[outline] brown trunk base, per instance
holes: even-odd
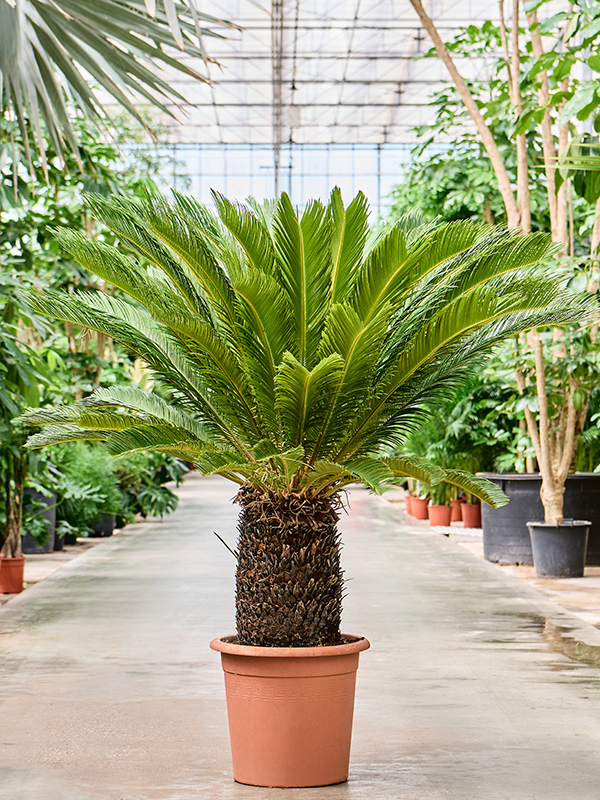
[[[263,494],[248,487],[242,487],[236,501],[243,507],[239,518],[238,563],[236,578],[236,617],[239,644],[258,646],[303,647],[338,644],[344,579],[340,566],[340,544],[336,524],[339,519],[335,509],[340,506],[339,498],[308,498],[295,494]]]

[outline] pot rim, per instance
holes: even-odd
[[[271,647],[244,645],[237,644],[235,635],[226,636],[213,639],[210,643],[210,648],[218,652],[242,656],[276,658],[311,658],[329,656],[337,656],[348,655],[369,649],[370,643],[366,638],[342,633],[343,637],[352,641],[340,645],[305,647]]]
[[[569,528],[583,526],[591,526],[592,522],[588,520],[576,520],[564,520],[558,523],[548,523],[540,521],[532,521],[526,522],[527,526],[533,526],[549,528]]]
[[[538,472],[530,473],[513,473],[481,472],[477,472],[476,475],[482,477],[490,479],[523,480],[534,480],[538,481],[542,479],[542,475]],[[600,473],[592,472],[569,472],[566,478],[584,478],[600,478]]]
[[[25,555],[23,555],[15,557],[8,557],[0,555],[0,559],[1,558],[7,561],[14,561],[21,560],[25,561],[28,557]]]

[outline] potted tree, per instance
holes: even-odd
[[[573,257],[580,228],[573,224],[574,194],[586,201],[591,220],[590,261],[597,262],[600,239],[600,183],[596,179],[590,148],[597,146],[588,131],[598,127],[598,106],[591,98],[596,90],[597,44],[600,35],[595,4],[564,3],[560,12],[546,0],[524,4],[524,15],[518,2],[513,2],[509,28],[501,2],[498,35],[503,52],[492,69],[489,82],[472,81],[468,86],[452,55],[471,56],[490,33],[470,26],[467,37],[462,30],[454,42],[445,43],[421,0],[410,0],[451,78],[459,99],[476,129],[481,149],[485,149],[496,180],[489,189],[502,198],[507,224],[529,230],[539,208],[543,208],[553,239],[563,246],[558,250]],[[535,483],[528,477],[517,478],[507,487],[516,500],[522,499],[525,516],[516,515],[515,503],[506,515],[496,515],[483,508],[484,554],[491,561],[531,563],[532,553],[526,521],[544,518],[538,532],[561,527],[564,516],[591,519],[587,563],[600,565],[600,516],[592,518],[583,509],[591,503],[598,506],[598,475],[571,475],[570,470],[586,419],[590,395],[590,357],[597,352],[597,324],[591,330],[530,330],[516,364],[516,383],[527,404],[523,406],[527,429],[540,470]],[[454,112],[438,114],[438,124],[446,138],[449,124],[458,120]],[[590,294],[599,291],[596,269],[587,280]],[[541,171],[532,167],[536,150],[543,165],[543,186],[538,185]],[[525,496],[538,487],[539,499],[536,510]],[[534,201],[540,187],[546,195],[544,204]],[[493,222],[488,193],[485,215]],[[592,375],[591,387],[597,386],[597,375]],[[563,532],[568,536],[573,532],[568,524]],[[553,379],[559,373],[558,385]],[[506,479],[496,476],[498,483]]]
[[[434,486],[443,480],[498,506],[505,500],[501,492],[483,479],[418,459],[391,455],[432,404],[460,380],[493,344],[531,326],[576,320],[589,313],[587,300],[569,293],[560,281],[528,269],[554,250],[548,236],[464,223],[424,226],[406,217],[367,248],[367,202],[361,193],[346,208],[337,189],[327,205],[311,201],[300,216],[284,193],[275,203],[238,205],[215,193],[218,217],[192,199],[175,193],[173,203],[155,195],[142,202],[90,196],[88,205],[132,253],[66,229],[59,235],[63,245],[83,266],[129,295],[129,299],[101,293],[30,293],[27,300],[36,311],[110,336],[145,360],[161,385],[161,396],[134,388],[100,389],[74,406],[36,409],[25,415],[28,424],[48,426],[29,441],[31,447],[76,440],[102,440],[113,455],[153,449],[181,457],[204,474],[221,474],[239,485],[239,538],[236,550],[236,635],[215,640],[226,675],[235,780],[266,786],[315,786],[343,781],[347,778],[354,681],[359,652],[370,646],[364,638],[339,632],[344,585],[337,522],[344,487],[357,481],[378,493],[410,476]]]
[[[0,593],[18,593],[22,591],[25,560],[22,550],[23,499],[25,482],[29,471],[30,454],[24,446],[28,433],[15,418],[29,405],[38,405],[40,398],[40,388],[47,380],[47,371],[44,364],[33,350],[17,340],[16,333],[17,311],[13,303],[8,300],[4,307],[3,320],[0,324],[0,476],[2,480],[3,520],[0,516]]]

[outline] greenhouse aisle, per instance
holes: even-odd
[[[341,520],[344,538],[343,564],[349,579],[343,630],[368,636],[373,648],[361,655],[350,782],[322,789],[286,790],[251,788],[232,781],[222,678],[218,655],[207,648],[211,638],[233,632],[233,556],[213,534],[215,530],[232,546],[235,540],[234,486],[216,478],[190,477],[182,488],[180,510],[165,520],[134,526],[81,556],[3,607],[0,613],[0,800],[279,800],[570,800],[597,800],[600,786],[600,669],[562,654],[556,628],[545,619],[552,605],[436,533],[414,533],[398,511],[361,489],[350,494],[351,513]]]

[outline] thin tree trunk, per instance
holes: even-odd
[[[340,626],[344,580],[340,564],[340,547],[337,529],[339,498],[308,498],[295,494],[264,494],[249,487],[242,487],[236,500],[241,506],[238,528],[236,587],[236,615],[238,640],[241,644],[261,646],[316,646],[340,643]]]
[[[565,241],[559,238],[558,211],[555,176],[556,172],[556,154],[552,129],[552,122],[550,108],[550,95],[548,75],[546,70],[542,70],[538,76],[541,81],[541,85],[538,93],[540,106],[546,109],[540,126],[545,167],[547,193],[552,235],[555,241]],[[537,10],[525,11],[530,33],[534,58],[539,59],[544,55],[544,51],[538,23]]]
[[[514,194],[511,186],[509,177],[496,142],[471,93],[459,72],[448,50],[442,40],[433,21],[424,10],[421,0],[410,0],[424,27],[429,34],[440,58],[447,68],[459,94],[476,126],[484,146],[492,164],[507,213],[507,222],[509,227],[518,226],[521,221]]]
[[[566,459],[566,447],[559,448],[552,434],[552,422],[549,417],[545,373],[545,366],[543,346],[539,333],[534,329],[527,334],[528,345],[534,353],[535,363],[536,388],[539,405],[539,417],[537,423],[533,413],[529,407],[525,407],[525,417],[529,434],[532,440],[542,480],[540,495],[544,508],[546,522],[555,523],[563,517],[564,485],[567,473],[564,473]],[[521,369],[517,369],[516,375],[518,389],[522,395],[525,389],[525,379]],[[568,467],[574,455],[575,439],[574,434],[569,440],[572,444],[568,449],[571,454]],[[572,399],[570,395],[568,401],[572,406]]]
[[[507,67],[509,95],[512,103],[515,120],[519,118],[523,111],[522,98],[520,86],[520,74],[521,70],[519,32],[519,0],[513,0],[511,39],[511,50],[509,46],[504,15],[504,0],[499,0],[501,38]],[[520,225],[524,230],[529,231],[531,226],[531,215],[526,133],[516,135],[517,167],[517,205],[520,217]]]

